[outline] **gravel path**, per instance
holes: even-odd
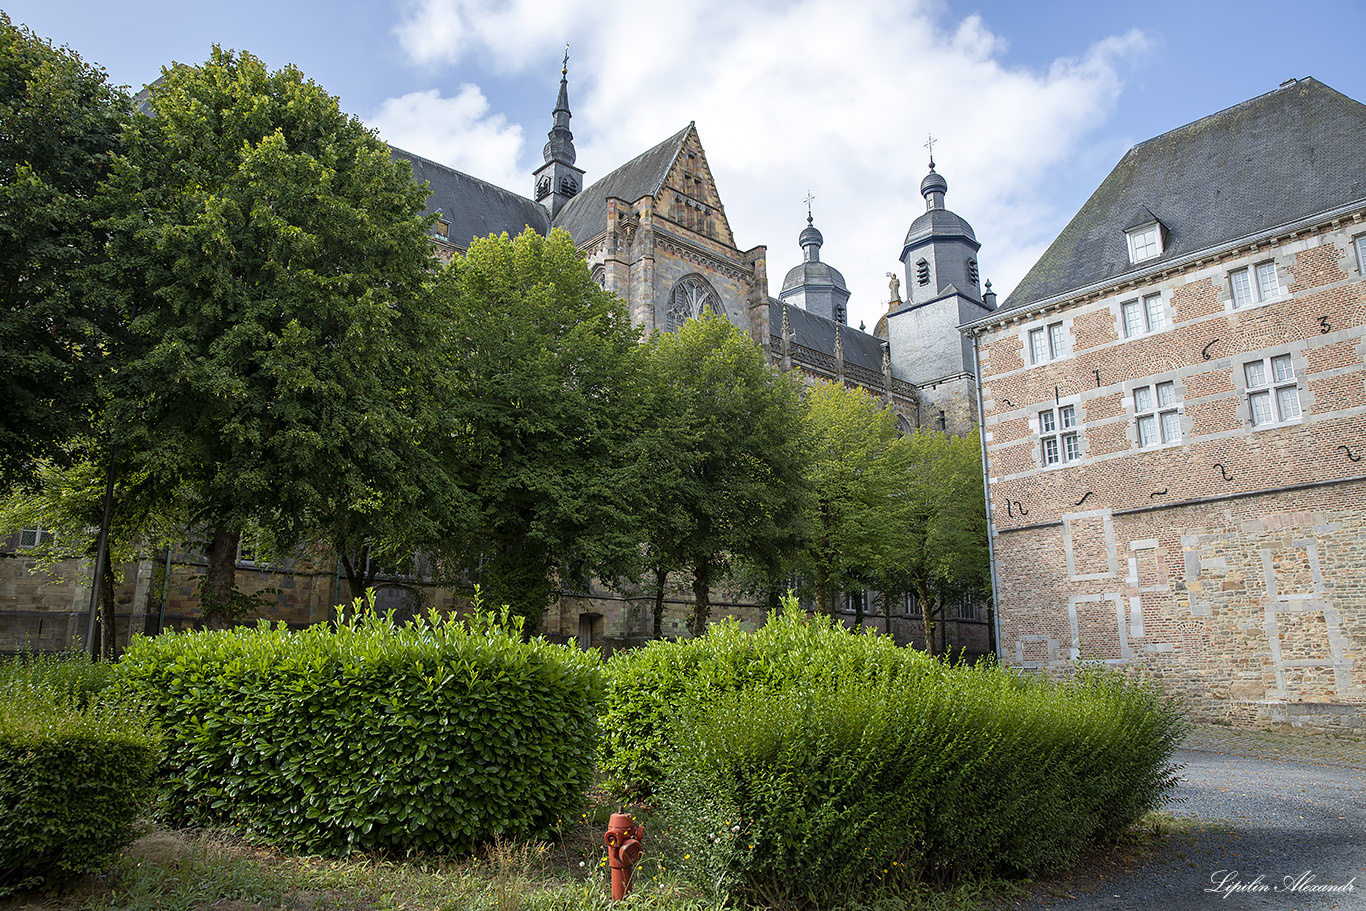
[[[1183,767],[1175,802],[1165,808],[1178,819],[1162,847],[1130,867],[1091,869],[1069,882],[1053,886],[1058,895],[1033,899],[1014,907],[1055,911],[1132,911],[1139,909],[1275,909],[1279,911],[1366,910],[1366,748],[1360,742],[1304,741],[1312,747],[1322,744],[1327,749],[1306,749],[1278,735],[1257,735],[1262,739],[1221,735],[1239,742],[1222,747],[1262,756],[1209,752],[1221,745],[1206,742],[1199,733],[1185,742],[1202,748],[1179,750],[1175,758]],[[1289,754],[1352,764],[1337,765],[1296,759],[1264,758]],[[1349,892],[1314,892],[1313,887],[1353,883]]]

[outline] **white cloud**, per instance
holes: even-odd
[[[454,98],[444,98],[437,89],[412,93],[386,100],[376,113],[366,119],[367,125],[378,130],[381,138],[392,145],[413,152],[505,187],[514,187],[527,180],[517,163],[524,141],[522,126],[509,123],[503,114],[489,114],[489,103],[477,86],[464,84]]]
[[[886,295],[886,271],[896,270],[904,231],[925,206],[917,190],[926,169],[926,134],[935,134],[937,164],[951,185],[947,205],[972,223],[981,242],[983,271],[1002,293],[1014,286],[1066,217],[1041,190],[1048,176],[1076,156],[1089,135],[1112,111],[1123,85],[1122,69],[1147,43],[1141,32],[1113,36],[1039,71],[1006,65],[1008,42],[977,15],[950,22],[934,0],[866,0],[848,5],[821,0],[703,0],[668,6],[624,0],[416,0],[395,32],[414,63],[451,65],[472,60],[497,73],[517,73],[543,64],[566,39],[573,44],[570,81],[579,164],[593,181],[695,119],[737,241],[743,247],[768,244],[771,292],[801,256],[795,239],[806,218],[802,197],[815,193],[814,216],[827,241],[821,257],[844,273],[852,291],[851,321],[874,324]],[[461,168],[496,182],[507,165]],[[525,169],[515,169],[507,188],[524,190]]]

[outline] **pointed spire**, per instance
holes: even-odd
[[[573,142],[573,135],[569,128],[571,115],[568,98],[567,83],[567,69],[569,46],[566,42],[559,92],[553,114],[553,125],[548,134],[548,140],[543,152],[545,163],[556,161],[573,166],[576,160],[576,152]]]

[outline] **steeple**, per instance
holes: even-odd
[[[808,208],[807,226],[799,233],[798,242],[803,251],[803,262],[787,272],[779,296],[780,301],[801,306],[806,310],[844,325],[847,319],[847,304],[850,294],[842,273],[820,260],[820,249],[823,244],[823,235],[814,227],[811,203],[814,198],[808,194],[806,201]]]
[[[926,211],[914,220],[906,236],[900,258],[906,269],[907,300],[913,304],[921,304],[955,291],[977,301],[981,300],[977,255],[980,246],[970,225],[963,219],[945,207],[945,198],[948,188],[947,180],[938,172],[932,156],[929,161],[929,173],[921,180],[920,191],[926,202]]]
[[[535,198],[547,208],[553,218],[567,202],[582,189],[583,171],[575,167],[576,153],[569,124],[572,115],[569,106],[567,82],[568,46],[566,43],[558,95],[553,114],[553,124],[543,151],[544,165],[535,172]]]

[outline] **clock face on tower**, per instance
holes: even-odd
[[[536,199],[539,200],[550,194],[551,186],[551,178],[547,175],[542,177],[537,181],[536,188]]]

